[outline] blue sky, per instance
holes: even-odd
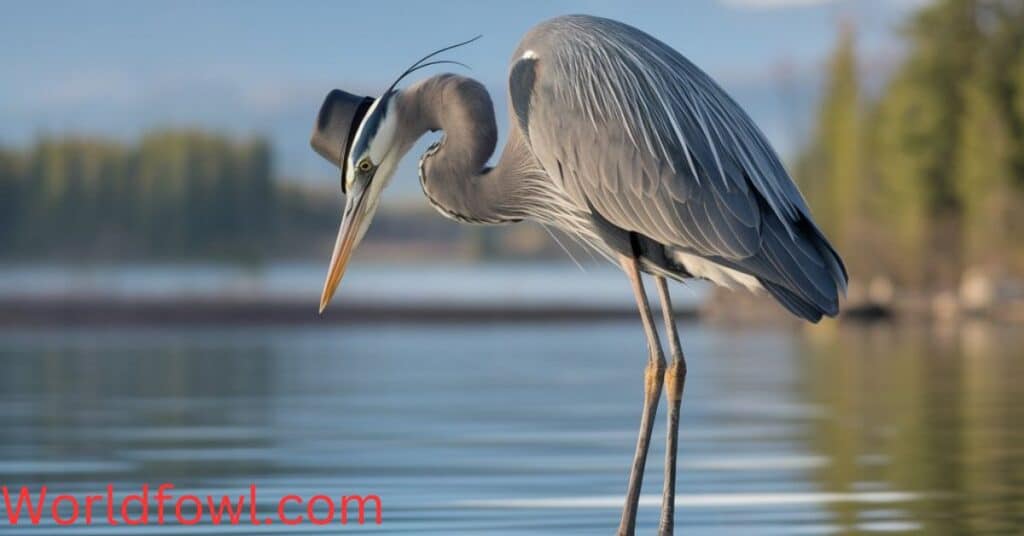
[[[523,33],[536,22],[563,13],[588,13],[615,18],[634,25],[670,44],[714,76],[746,107],[785,154],[805,130],[823,60],[833,45],[839,19],[856,23],[863,61],[870,76],[884,71],[900,53],[894,30],[919,0],[786,0],[566,1],[377,1],[369,2],[194,2],[20,2],[0,5],[0,73],[0,144],[24,145],[41,133],[98,133],[126,140],[151,127],[196,126],[234,133],[259,133],[272,138],[282,173],[316,182],[333,181],[334,170],[308,149],[308,131],[322,96],[332,87],[375,95],[410,62],[432,49],[482,33],[484,39],[449,56],[473,66],[468,74],[483,81],[494,93],[503,93],[508,58]],[[504,94],[495,96],[500,121],[504,121]]]

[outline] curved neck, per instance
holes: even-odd
[[[509,175],[511,155],[507,151],[496,168],[487,168],[486,164],[494,152],[497,141],[497,130],[492,102],[486,89],[476,80],[447,73],[424,80],[412,86],[401,94],[399,105],[403,121],[411,128],[415,140],[428,131],[442,130],[444,135],[441,141],[432,145],[420,159],[419,170],[422,187],[430,202],[444,214],[457,220],[475,223],[500,223],[516,221],[521,218],[512,208],[515,179]]]

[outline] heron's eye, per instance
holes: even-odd
[[[363,158],[357,165],[359,171],[366,172],[370,171],[372,168],[372,163],[367,158]]]

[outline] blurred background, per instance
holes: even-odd
[[[768,299],[717,291],[698,283],[675,286],[690,369],[683,409],[679,518],[683,528],[723,534],[1016,533],[1024,516],[1023,394],[1024,234],[1024,5],[1018,0],[709,0],[632,3],[598,0],[563,2],[10,2],[0,10],[0,316],[0,483],[93,492],[101,484],[173,481],[180,488],[233,492],[256,480],[271,497],[303,490],[382,495],[387,529],[419,533],[603,533],[617,521],[641,401],[643,341],[626,278],[555,232],[530,223],[501,227],[461,226],[436,214],[421,194],[414,162],[432,139],[422,139],[402,164],[326,318],[314,314],[342,207],[338,171],[308,148],[309,133],[322,98],[332,88],[376,96],[410,63],[430,50],[482,33],[485,38],[451,54],[492,91],[501,130],[507,128],[506,79],[509,56],[530,26],[557,14],[584,12],[632,23],[676,48],[715,78],[753,117],[780,153],[852,274],[847,306],[839,320],[799,327]],[[644,530],[654,530],[658,499],[652,495],[640,516]],[[44,532],[52,527],[10,527],[0,510],[0,533]],[[645,490],[660,490],[660,463],[652,463]]]

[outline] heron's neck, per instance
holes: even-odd
[[[429,148],[420,159],[419,170],[422,187],[430,202],[445,215],[461,221],[476,223],[502,223],[516,221],[521,218],[513,208],[516,185],[511,153],[503,156],[495,168],[487,168],[486,164],[494,152],[497,140],[497,130],[492,102],[486,89],[477,81],[457,75],[440,75],[419,82],[402,93],[399,103],[403,121],[410,125],[416,138],[429,131],[443,130],[443,138]]]

